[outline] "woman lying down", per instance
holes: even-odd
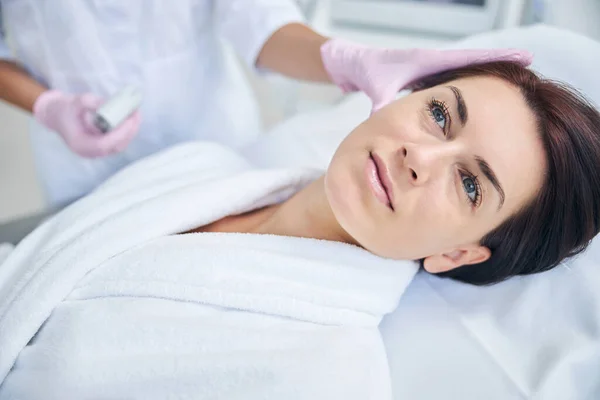
[[[377,327],[383,315],[392,311],[420,265],[427,272],[474,284],[491,284],[514,276],[545,271],[584,249],[600,227],[600,113],[568,87],[539,78],[527,68],[508,62],[495,62],[448,71],[422,80],[415,92],[380,109],[351,132],[337,150],[326,172],[292,169],[256,170],[233,151],[212,143],[188,143],[138,162],[34,231],[0,268],[0,398],[49,398],[364,399],[391,399],[386,354]]]

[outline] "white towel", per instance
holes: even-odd
[[[297,399],[391,399],[388,363],[377,326],[384,314],[392,311],[417,269],[412,263],[384,260],[354,246],[334,242],[266,235],[206,233],[185,235],[173,235],[231,215],[284,200],[317,176],[314,170],[252,170],[245,160],[216,144],[197,143],[184,145],[140,162],[124,170],[92,194],[43,224],[20,244],[0,269],[0,398],[90,398]]]
[[[14,247],[11,243],[0,243],[0,264],[2,264],[8,257],[12,251],[13,251]]]

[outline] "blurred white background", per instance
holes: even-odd
[[[342,37],[382,47],[439,47],[456,38],[456,34],[433,32],[427,29],[413,30],[411,26],[403,27],[400,15],[395,15],[395,27],[390,27],[386,20],[386,15],[382,15],[382,25],[377,24],[377,12],[372,12],[379,5],[398,4],[399,14],[403,3],[439,2],[435,5],[437,13],[466,6],[440,3],[465,2],[470,0],[298,0],[309,20],[317,30],[327,35]],[[45,206],[35,174],[27,130],[28,116],[12,107],[0,102],[0,118],[1,123],[0,142],[0,223],[42,210]],[[498,0],[498,11],[490,28],[542,22],[579,32],[600,41],[600,0]],[[280,78],[260,79],[249,74],[260,103],[265,127],[271,126],[285,117],[297,112],[319,107],[336,101],[340,95],[336,88],[296,83]],[[331,2],[337,2],[336,7],[344,7],[344,2],[363,3],[361,7],[370,7],[371,23],[353,23],[353,15],[346,16],[345,24],[332,23],[330,16]],[[452,24],[460,25],[460,21],[449,19],[447,30],[451,30]]]

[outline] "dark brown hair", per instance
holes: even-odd
[[[533,201],[484,237],[480,243],[493,251],[490,259],[480,264],[463,266],[440,275],[472,284],[482,285],[495,283],[516,275],[532,274],[552,269],[567,257],[571,257],[583,251],[600,229],[600,113],[579,93],[565,84],[543,78],[532,71],[517,64],[509,62],[494,62],[447,71],[425,78],[415,85],[416,91],[462,78],[488,76],[500,78],[518,88],[536,118],[537,128],[545,150],[547,169],[542,189]]]

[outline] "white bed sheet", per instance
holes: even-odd
[[[459,399],[463,400],[528,399],[600,399],[600,239],[596,239],[586,253],[552,271],[531,277],[516,278],[490,288],[479,288],[433,277],[422,273],[413,281],[395,312],[386,317],[380,327],[386,344],[395,399]],[[364,95],[354,94],[333,109],[297,116],[275,128],[269,135],[247,148],[247,155],[260,165],[305,165],[325,168],[337,145],[350,130],[368,116],[370,103]],[[451,47],[523,47],[535,52],[533,68],[548,77],[565,81],[579,89],[596,104],[600,104],[600,82],[597,71],[600,61],[600,44],[578,35],[547,26],[535,26],[479,35],[457,43]]]

